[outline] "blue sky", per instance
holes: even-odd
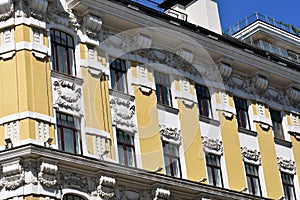
[[[267,15],[268,17],[275,18],[276,21],[281,21],[287,24],[291,24],[300,29],[300,0],[218,0],[219,12],[223,31],[234,25],[239,21],[243,20],[246,17],[251,15],[256,11],[263,15]]]
[[[258,12],[261,14],[266,15],[271,18],[275,18],[276,21],[280,22],[284,22],[285,24],[289,24],[293,25],[300,30],[300,0],[217,0],[219,8],[219,12],[221,20],[222,28],[223,31],[227,30],[231,26],[235,25],[237,22],[241,21],[247,17],[251,16],[253,13]],[[151,0],[159,3],[164,0]],[[136,1],[145,2],[144,0],[134,0]]]

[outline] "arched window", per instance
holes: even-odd
[[[66,194],[63,196],[63,200],[87,200],[85,199],[80,196],[73,194]]]
[[[75,52],[74,42],[72,36],[64,32],[57,30],[50,30],[51,46],[51,53],[52,57],[51,58],[53,69],[53,70],[70,75],[74,75],[76,74],[75,69],[75,65],[74,50]]]

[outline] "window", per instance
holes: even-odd
[[[169,76],[165,74],[157,72],[155,72],[155,76],[156,90],[157,102],[160,104],[167,106],[172,107],[171,95],[170,84]]]
[[[119,163],[125,165],[135,167],[136,165],[135,156],[134,137],[135,136],[126,133],[121,130],[117,129],[117,143],[118,147]]]
[[[220,156],[212,154],[208,153],[210,154],[206,154],[206,163],[208,176],[209,180],[209,184],[220,187],[223,187],[222,173],[221,170],[220,160]]]
[[[163,147],[164,159],[166,174],[172,176],[177,177],[181,177],[181,170],[179,154],[179,148],[177,145],[171,144],[167,142],[163,142]]]
[[[281,172],[282,186],[283,184],[284,195],[286,200],[296,200],[296,198],[293,180],[293,175]]]
[[[82,153],[81,141],[79,125],[79,119],[73,117],[73,116],[66,114],[58,112],[56,114],[57,127],[58,135],[58,145],[60,150],[71,153],[80,154]]]
[[[66,194],[63,196],[63,200],[85,200],[85,199],[77,195],[71,194]]]
[[[115,90],[125,93],[127,93],[127,89],[126,72],[126,64],[125,60],[117,59],[111,59],[113,60],[110,65],[111,85],[112,89]]]
[[[196,91],[198,102],[199,113],[200,115],[205,117],[210,118],[212,117],[211,112],[211,107],[210,96],[209,91],[207,87],[196,84]]]
[[[238,123],[238,126],[242,128],[248,129],[250,128],[249,124],[248,109],[246,100],[235,97],[234,96],[234,101],[236,110],[236,114]]]
[[[272,123],[272,127],[273,133],[275,138],[284,139],[282,124],[282,122],[281,113],[278,111],[271,109],[270,108],[270,112]]]
[[[74,75],[76,74],[75,70],[74,53],[75,50],[73,38],[68,34],[64,32],[57,30],[50,30],[51,43],[52,59],[53,70],[70,75]]]
[[[254,195],[261,196],[261,190],[259,177],[258,170],[258,166],[246,163],[245,162],[245,167],[247,182],[247,186],[249,193],[250,194]]]

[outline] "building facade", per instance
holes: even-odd
[[[153,200],[277,199],[300,200],[300,77],[300,39],[293,28],[257,14],[243,26],[235,26],[222,34],[216,0],[202,0],[164,1],[160,4],[151,1],[109,0],[0,0],[0,161],[0,200],[99,200],[103,199],[132,200]]]

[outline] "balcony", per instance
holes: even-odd
[[[238,32],[249,25],[257,21],[261,21],[271,25],[275,27],[280,29],[297,36],[300,36],[300,30],[299,30],[295,27],[292,25],[281,22],[276,21],[274,18],[271,18],[265,15],[260,14],[260,13],[257,12],[255,13],[249,17],[247,17],[243,20],[237,23],[236,25],[232,26],[224,32],[226,34],[231,36]]]

